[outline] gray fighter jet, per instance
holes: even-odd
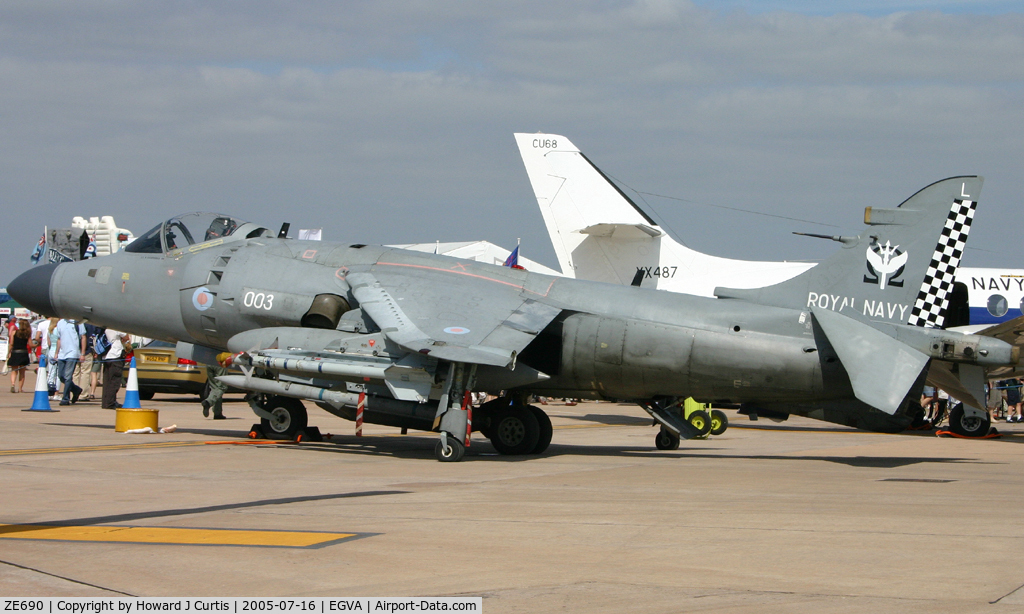
[[[291,437],[307,426],[304,400],[350,420],[361,410],[365,422],[439,432],[435,456],[444,462],[462,459],[471,429],[479,430],[504,454],[541,453],[553,434],[547,415],[527,402],[531,394],[636,401],[662,426],[655,444],[668,450],[699,432],[680,415],[683,398],[741,404],[756,411],[792,413],[871,430],[900,431],[910,423],[929,369],[939,364],[970,405],[983,403],[983,369],[1017,363],[1017,349],[1001,340],[928,328],[942,313],[976,208],[981,177],[954,177],[932,184],[893,209],[872,208],[864,220],[871,226],[858,237],[837,237],[843,248],[821,264],[779,285],[751,290],[716,289],[716,299],[562,278],[449,257],[392,248],[288,240],[254,224],[220,214],[180,215],[156,226],[121,252],[101,259],[32,268],[9,285],[10,294],[24,305],[47,315],[70,317],[178,343],[178,353],[206,363],[227,349],[244,374],[224,377],[228,385],[260,394],[252,404],[266,430]],[[470,391],[487,391],[500,397],[475,408],[469,402]]]

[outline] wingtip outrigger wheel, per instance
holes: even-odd
[[[260,425],[263,432],[268,438],[277,439],[294,440],[297,435],[306,429],[308,417],[305,407],[299,399],[279,396],[272,396],[267,399],[264,410],[269,417],[261,417]]]
[[[984,438],[989,435],[991,428],[991,421],[987,412],[966,406],[962,403],[958,403],[949,413],[949,430],[956,435],[967,438]]]
[[[680,445],[680,436],[663,426],[657,435],[655,440],[656,448],[660,450],[677,450]]]
[[[465,453],[465,448],[469,445],[472,428],[471,416],[472,412],[471,395],[476,379],[476,364],[452,363],[450,365],[434,421],[434,428],[440,430],[440,439],[435,447],[435,455],[440,462],[456,462],[461,460]]]
[[[440,438],[435,447],[435,455],[438,461],[443,462],[457,462],[461,461],[465,453],[465,447],[461,441],[456,437],[442,431]]]

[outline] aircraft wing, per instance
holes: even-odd
[[[371,317],[391,341],[411,351],[450,361],[492,365],[513,368],[518,354],[563,310],[541,300],[543,295],[529,290],[525,273],[471,262],[452,260],[451,268],[439,267],[435,259],[418,263],[417,259],[394,257],[394,262],[387,262],[389,254],[385,254],[369,271],[351,271],[346,278],[364,313]]]

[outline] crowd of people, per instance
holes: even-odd
[[[12,393],[26,393],[26,373],[31,370],[38,374],[40,367],[45,368],[48,397],[62,406],[96,398],[97,387],[101,388],[102,408],[115,409],[120,406],[117,402],[125,361],[133,349],[128,334],[113,329],[103,328],[69,319],[47,318],[18,318],[11,315],[0,332],[8,344],[4,369],[9,371]],[[27,392],[34,393],[34,384]]]
[[[12,393],[26,392],[26,374],[30,371],[39,373],[38,367],[45,367],[48,396],[62,406],[75,404],[82,400],[96,400],[99,387],[101,408],[114,409],[121,407],[117,400],[125,367],[140,339],[133,343],[131,336],[124,332],[67,319],[37,317],[19,318],[11,315],[0,330],[0,341],[7,341],[7,355],[0,354],[0,359],[5,361],[5,372],[9,371]],[[202,403],[204,417],[212,412],[214,419],[223,420],[222,397],[227,388],[214,378],[228,372],[221,367],[208,367],[210,394]],[[34,382],[27,391],[34,394]]]
[[[1023,422],[1024,396],[1024,380],[1011,378],[986,382],[985,389],[989,415],[992,422],[1002,419],[1009,423]],[[923,389],[920,404],[922,409],[921,424],[930,427],[937,427],[948,417],[952,409],[961,403],[939,388],[927,385]]]

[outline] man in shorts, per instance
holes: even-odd
[[[1014,378],[1004,381],[1006,394],[1007,410],[1006,421],[1011,423],[1024,421],[1021,414],[1022,388],[1021,380]]]
[[[75,380],[80,388],[87,391],[82,398],[88,400],[94,397],[100,374],[102,365],[96,358],[95,353],[94,342],[96,334],[103,334],[103,329],[88,323],[84,325],[85,333],[85,348],[75,372]]]

